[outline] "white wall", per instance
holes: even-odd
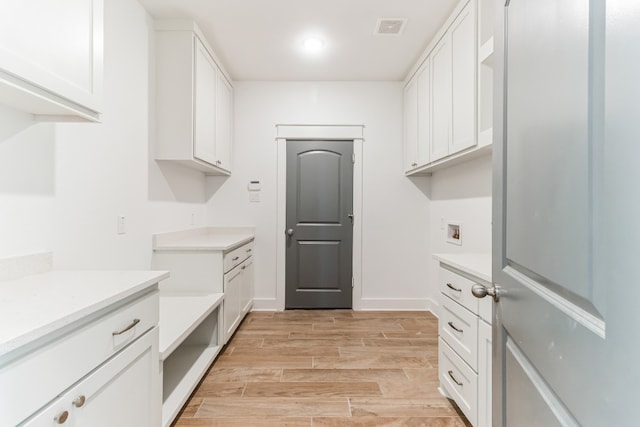
[[[488,155],[477,159],[435,172],[431,178],[430,189],[430,217],[431,253],[491,253],[491,248],[492,215],[491,182],[492,175],[491,164],[491,156]],[[461,222],[461,246],[447,242],[446,221]],[[430,298],[438,301],[437,277],[438,263],[430,259],[431,267],[430,276],[430,282],[434,284],[431,288]],[[444,221],[444,229],[440,226]]]
[[[102,123],[34,123],[30,116],[0,106],[0,256],[13,256],[42,251],[54,251],[54,268],[109,269],[148,269],[150,265],[152,233],[191,227],[191,216],[195,212],[196,225],[204,225],[205,195],[204,180],[201,175],[170,168],[161,168],[149,159],[153,134],[153,60],[153,36],[146,12],[138,3],[127,0],[110,0],[105,3],[104,113]],[[120,213],[127,218],[127,234],[116,234],[116,218]]]
[[[428,178],[407,179],[402,172],[402,83],[390,82],[235,82],[235,137],[233,173],[230,178],[208,177],[208,193],[207,222],[213,225],[256,225],[256,306],[263,308],[275,308],[276,288],[276,239],[284,237],[283,230],[276,230],[277,165],[276,124],[365,124],[365,141],[363,145],[363,261],[362,294],[353,297],[360,300],[362,308],[425,308],[428,304],[427,263],[429,239],[429,202],[426,196]],[[260,204],[248,202],[247,184],[251,180],[260,180],[262,187]]]

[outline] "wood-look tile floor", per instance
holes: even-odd
[[[328,427],[347,426],[375,427],[418,426],[449,427],[469,427],[468,423],[451,402],[439,395],[437,368],[437,319],[427,312],[356,312],[348,310],[295,310],[282,312],[253,312],[248,315],[194,393],[175,423],[174,427],[201,426],[268,427],[283,426]]]

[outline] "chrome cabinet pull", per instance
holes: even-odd
[[[79,408],[83,406],[85,403],[86,399],[84,395],[81,395],[74,399],[72,403],[75,407]]]
[[[462,292],[462,290],[453,286],[451,283],[447,283],[446,286],[454,291],[458,292]]]
[[[450,327],[451,328],[456,331],[460,333],[464,333],[462,332],[464,331],[458,328],[450,321],[449,320],[448,324]]]
[[[454,377],[453,372],[454,371],[450,370],[449,369],[448,374],[453,381],[459,386],[463,386],[463,383],[460,382]]]
[[[136,326],[140,321],[140,319],[137,319],[137,318],[133,320],[131,324],[130,324],[122,330],[113,332],[112,334],[113,336],[117,336],[122,334],[126,332]]]
[[[67,420],[69,415],[68,411],[64,411],[58,415],[54,418],[54,421],[58,424],[64,424]]]

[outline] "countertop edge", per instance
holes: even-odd
[[[44,325],[31,330],[8,340],[4,342],[0,343],[0,361],[7,355],[23,347],[36,342],[50,334],[60,330],[82,320],[87,317],[141,292],[150,287],[157,286],[160,281],[169,277],[170,273],[167,271],[148,271],[152,276],[122,291],[72,312],[65,316],[60,317]],[[88,271],[88,274],[97,273]]]
[[[492,284],[491,267],[491,254],[481,253],[475,254],[471,253],[459,254],[439,254],[432,254],[433,259],[450,266],[484,281]],[[480,271],[477,267],[472,265],[469,261],[470,258],[474,258],[477,260],[483,260],[478,262],[487,261],[484,259],[488,258],[489,264],[488,275],[487,272]]]

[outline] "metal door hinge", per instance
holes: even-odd
[[[355,153],[352,153],[352,163],[355,164],[356,160]]]
[[[355,283],[353,276],[352,278],[352,288],[353,290],[355,286],[354,285],[354,281]]]

